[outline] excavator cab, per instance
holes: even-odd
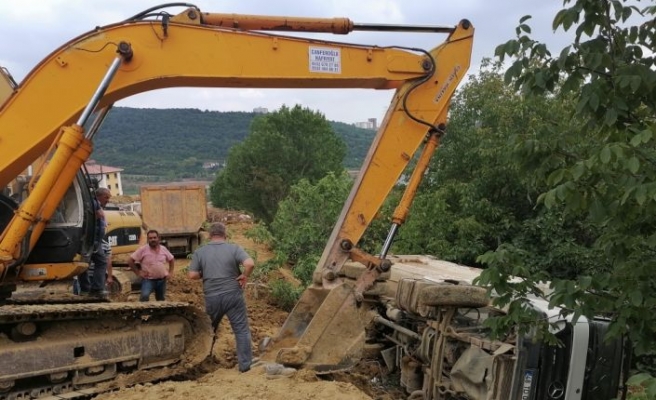
[[[84,260],[88,260],[93,250],[94,243],[95,219],[93,211],[92,195],[84,175],[81,171],[77,176],[74,184],[69,187],[43,232],[27,259],[25,263],[32,264],[64,262],[78,257]]]
[[[96,221],[93,212],[92,195],[85,175],[81,170],[66,191],[63,198],[55,210],[52,217],[47,223],[31,251],[27,254],[21,255],[21,262],[32,266],[28,273],[21,277],[20,281],[42,281],[44,277],[50,276],[56,280],[71,279],[73,275],[63,276],[52,270],[52,263],[65,263],[75,259],[78,266],[72,274],[81,273],[84,269],[84,263],[88,262],[94,246],[94,233]],[[0,196],[0,226],[6,226],[17,211],[19,205],[29,194],[29,185],[33,176],[28,173],[17,177]],[[26,243],[33,238],[28,234],[25,238]],[[11,296],[11,292],[5,290],[5,297]],[[30,248],[26,244],[23,249]]]

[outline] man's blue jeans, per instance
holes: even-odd
[[[147,279],[143,278],[141,284],[141,288],[140,301],[144,302],[149,301],[150,294],[154,291],[155,293],[155,297],[157,301],[165,301],[166,283],[166,278],[158,279]]]
[[[106,277],[108,262],[108,254],[101,248],[100,248],[91,255],[91,262],[93,265],[93,269],[92,276],[88,276],[92,273],[88,269],[81,273],[78,277],[79,288],[81,292],[89,292],[102,293],[105,291]]]

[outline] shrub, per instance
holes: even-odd
[[[303,258],[312,255],[320,255],[334,225],[352,184],[351,179],[345,174],[329,174],[314,184],[307,180],[302,180],[291,188],[290,194],[280,204],[276,215],[271,227],[271,232],[275,238],[274,245],[277,254],[292,263],[296,263]]]
[[[304,289],[302,286],[298,287],[287,281],[280,279],[270,282],[271,293],[272,299],[275,305],[286,311],[291,311],[299,299]]]
[[[272,235],[264,224],[259,223],[245,231],[244,236],[252,240],[256,243],[260,244],[271,245],[273,241],[273,237]]]

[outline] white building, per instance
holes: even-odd
[[[359,128],[366,129],[375,130],[378,128],[377,123],[377,119],[375,118],[369,118],[367,121],[354,123],[353,125]]]
[[[108,188],[113,196],[123,195],[121,173],[123,169],[115,167],[101,165],[92,160],[90,160],[84,164],[90,176],[98,180],[98,186],[101,187]]]

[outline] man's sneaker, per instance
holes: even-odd
[[[250,371],[251,368],[260,365],[260,360],[258,357],[254,357],[256,358],[253,358],[250,364],[247,368],[244,369],[240,368],[239,369],[240,372],[243,373]]]
[[[297,370],[293,368],[284,367],[284,365],[276,363],[266,365],[265,369],[267,377],[289,377],[293,375]]]

